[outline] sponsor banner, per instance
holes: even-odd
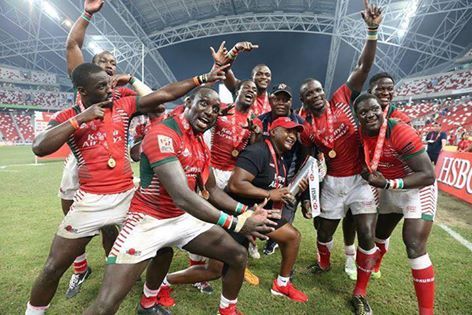
[[[472,153],[464,152],[454,152],[442,151],[438,159],[435,169],[439,189],[459,198],[471,204],[472,204]]]
[[[35,111],[34,116],[34,130],[35,136],[47,128],[47,126],[54,113]],[[41,160],[54,159],[65,159],[69,155],[71,151],[67,144],[64,144],[60,149],[53,153],[49,155],[42,157],[36,157]]]

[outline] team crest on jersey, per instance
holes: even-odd
[[[161,135],[158,135],[158,142],[159,148],[162,153],[175,153],[174,148],[172,143],[172,139],[169,137]]]

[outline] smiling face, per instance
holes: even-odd
[[[310,80],[302,85],[300,89],[300,99],[306,108],[314,114],[317,115],[322,113],[325,107],[326,99],[325,93],[322,85],[319,81],[315,80]]]
[[[275,117],[282,117],[287,116],[289,115],[292,104],[291,96],[288,93],[284,92],[278,92],[276,93],[271,95],[269,99],[271,107],[272,113],[273,113]]]
[[[287,152],[291,150],[295,143],[296,143],[297,139],[298,132],[296,128],[289,129],[282,127],[277,127],[270,132],[271,139],[275,146],[277,146],[281,152]]]
[[[376,96],[380,101],[383,110],[390,102],[391,102],[394,96],[394,83],[392,79],[387,77],[384,77],[374,82],[371,88],[371,93]]]
[[[252,79],[256,85],[258,91],[266,91],[271,82],[271,71],[268,66],[264,65],[258,65],[253,69],[252,74]]]
[[[376,98],[369,98],[359,102],[356,106],[356,114],[363,131],[365,131],[368,135],[372,136],[377,135],[384,120],[383,113],[381,106],[379,102]]]
[[[214,126],[217,120],[220,109],[220,101],[219,96],[217,92],[211,89],[207,88],[202,88],[195,94],[191,102],[187,105],[189,109],[186,113],[185,116],[188,120],[194,131],[198,133],[202,133],[208,129]]]
[[[245,108],[247,108],[253,105],[256,99],[257,93],[257,89],[256,84],[252,81],[244,81],[241,85],[241,86],[237,92],[236,99],[236,104],[240,105]]]

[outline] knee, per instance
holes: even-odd
[[[233,253],[232,257],[231,257],[229,262],[226,262],[230,265],[232,265],[239,268],[243,268],[247,265],[248,255],[247,250],[242,246],[238,246]]]
[[[426,243],[416,238],[410,238],[406,237],[405,239],[404,237],[404,243],[406,247],[407,255],[409,259],[417,258],[425,254],[426,254]]]
[[[43,270],[43,274],[46,279],[54,279],[56,280],[60,278],[64,273],[67,270],[68,266],[60,266],[57,261],[53,258],[48,258],[45,265]]]
[[[287,236],[286,239],[286,243],[290,244],[293,246],[298,246],[300,243],[301,239],[301,235],[299,231],[293,227],[292,228],[288,230]]]
[[[92,308],[93,309],[92,314],[97,315],[101,315],[114,314],[116,311],[111,303],[107,303],[107,302],[103,300],[97,299],[94,304]]]

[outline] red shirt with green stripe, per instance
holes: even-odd
[[[163,219],[177,217],[185,213],[185,211],[177,207],[172,198],[161,184],[161,179],[153,172],[153,168],[163,164],[175,161],[179,161],[184,171],[187,178],[188,187],[194,192],[197,187],[197,176],[202,173],[210,157],[209,149],[204,142],[202,135],[195,134],[188,121],[183,114],[170,117],[159,124],[152,124],[150,129],[145,136],[142,143],[142,148],[140,172],[141,182],[131,202],[130,211],[135,212],[141,212],[159,219]]]
[[[78,162],[78,174],[81,191],[97,194],[116,194],[133,188],[133,177],[128,155],[128,129],[130,118],[136,111],[137,97],[123,97],[113,102],[112,112],[113,132],[113,144],[111,154],[116,161],[116,165],[113,169],[108,166],[108,161],[110,157],[110,152],[106,138],[106,129],[103,120],[97,119],[81,124],[80,128],[73,133],[69,138],[67,142]],[[56,113],[50,121],[48,126],[54,126],[64,122],[80,113],[80,106],[78,105]]]
[[[400,121],[393,119],[388,119],[386,138],[383,147],[377,170],[387,179],[393,179],[402,178],[414,172],[406,165],[406,160],[425,151],[424,146],[420,138],[417,134],[414,128]],[[369,149],[369,153],[371,157],[373,156],[378,136],[370,137],[363,134],[363,142]]]

